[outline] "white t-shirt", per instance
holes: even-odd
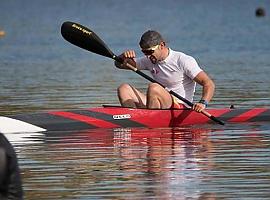
[[[192,102],[195,90],[196,84],[193,80],[202,70],[198,65],[198,64],[194,58],[181,52],[174,51],[169,48],[169,53],[168,57],[164,60],[160,61],[155,64],[152,63],[149,58],[145,57],[135,59],[137,66],[138,70],[149,70],[155,80],[165,86],[168,91],[172,90],[181,96],[188,100]],[[179,102],[183,102],[179,100]]]

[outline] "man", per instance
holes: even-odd
[[[118,97],[122,106],[126,107],[141,108],[146,107],[150,109],[159,109],[182,108],[186,106],[184,102],[173,97],[168,91],[172,90],[181,96],[192,102],[195,90],[196,84],[197,83],[203,86],[201,101],[195,103],[192,109],[198,112],[204,110],[212,98],[214,93],[215,85],[213,81],[209,77],[198,65],[194,58],[183,53],[175,51],[166,46],[165,40],[163,38],[157,31],[149,30],[143,34],[139,43],[141,49],[145,56],[140,58],[136,58],[135,50],[128,50],[119,56],[124,60],[123,64],[115,62],[116,67],[123,69],[129,69],[126,65],[127,63],[131,64],[141,70],[149,70],[155,80],[165,86],[167,88],[165,89],[157,83],[150,83],[146,95],[127,83],[120,85],[118,89]]]

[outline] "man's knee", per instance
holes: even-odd
[[[131,86],[129,84],[125,83],[124,83],[120,85],[117,90],[119,94],[120,93],[124,91],[127,91],[131,89]]]
[[[148,90],[148,94],[154,95],[152,94],[158,94],[156,95],[160,94],[163,89],[163,87],[156,83],[151,83],[150,85],[149,83]]]

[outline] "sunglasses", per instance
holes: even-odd
[[[142,49],[141,51],[147,56],[149,56],[153,54],[156,49],[157,49],[159,45],[156,45],[156,46],[146,49]]]

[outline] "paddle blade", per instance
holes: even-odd
[[[71,22],[64,22],[61,27],[61,33],[62,35],[66,40],[74,45],[94,53],[111,58],[114,58],[115,56],[113,53],[107,46],[94,32],[87,28],[77,23]]]

